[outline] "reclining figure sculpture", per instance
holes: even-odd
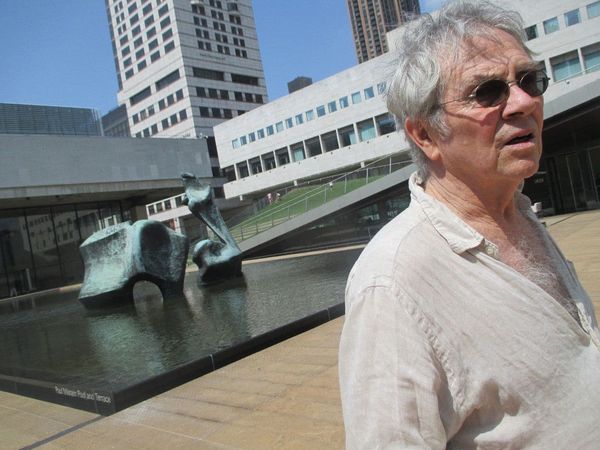
[[[195,245],[192,254],[192,259],[199,269],[201,284],[210,284],[241,275],[242,254],[234,239],[231,235],[218,209],[213,200],[210,186],[202,183],[194,174],[184,173],[181,176],[185,189],[183,203],[187,205],[193,215],[202,220],[222,242],[209,239],[202,240]]]
[[[138,280],[150,281],[158,286],[164,298],[183,296],[183,284],[189,245],[187,237],[173,231],[160,222],[151,220],[139,220],[132,224],[130,220],[101,230],[93,234],[81,244],[80,250],[85,266],[85,272],[83,284],[79,294],[79,300],[87,307],[98,307],[133,301],[133,287]]]

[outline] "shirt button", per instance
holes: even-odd
[[[495,252],[493,247],[489,246],[486,246],[486,253],[490,256],[494,256]]]

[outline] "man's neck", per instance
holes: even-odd
[[[491,189],[487,186],[479,186],[474,182],[467,183],[447,173],[442,179],[431,173],[424,186],[425,192],[443,203],[467,223],[483,235],[492,240],[499,235],[506,235],[522,226],[522,216],[517,207],[515,199],[515,193],[518,187],[518,183],[506,183]]]

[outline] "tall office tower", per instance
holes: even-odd
[[[225,120],[239,115],[267,101],[267,95],[251,0],[105,0],[119,88],[117,97],[119,105],[126,105],[131,135],[137,137],[166,137],[193,138],[211,136],[213,126]]]
[[[420,13],[419,0],[346,0],[350,16],[358,61],[361,63],[388,51],[388,44],[385,34]]]

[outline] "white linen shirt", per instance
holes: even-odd
[[[410,180],[411,204],[407,209],[383,228],[365,249],[350,273],[346,293],[346,316],[341,338],[339,358],[340,383],[347,448],[517,449],[524,448],[555,449],[600,449],[600,336],[590,300],[577,279],[574,271],[531,211],[529,200],[518,192],[517,205],[539,229],[578,309],[581,325],[552,296],[498,259],[498,248],[460,219],[444,205],[424,192],[412,175]]]

